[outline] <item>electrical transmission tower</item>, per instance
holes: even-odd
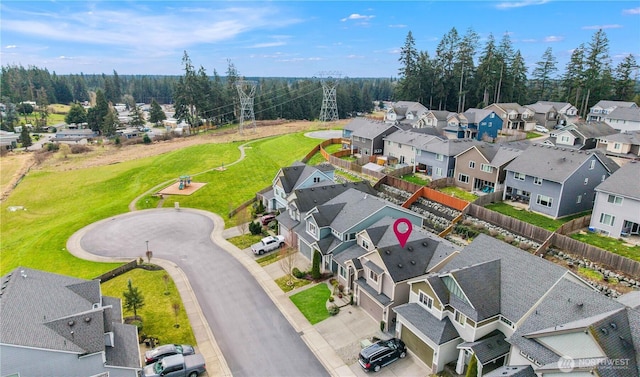
[[[236,87],[239,95],[241,108],[239,126],[239,133],[242,134],[245,126],[245,121],[250,126],[252,126],[255,132],[256,127],[254,109],[254,96],[256,91],[257,83],[256,81],[241,80],[241,81],[236,82]]]
[[[323,100],[319,120],[324,123],[332,121],[336,121],[339,119],[337,106],[336,93],[336,88],[341,75],[339,72],[326,72],[319,75],[323,89]]]

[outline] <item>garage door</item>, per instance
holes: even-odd
[[[376,322],[380,322],[383,318],[383,308],[376,303],[373,299],[364,292],[361,288],[359,292],[360,298],[360,305]]]
[[[405,343],[408,348],[430,368],[432,368],[434,350],[428,345],[421,340],[412,332],[407,327],[403,326],[401,334],[401,338]]]
[[[303,241],[300,238],[299,243],[299,249],[300,253],[310,261],[312,261],[312,248]]]

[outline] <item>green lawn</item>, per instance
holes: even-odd
[[[321,153],[317,152],[313,157],[307,161],[307,165],[313,166],[322,163],[327,162]],[[330,144],[323,149],[330,154],[334,153],[343,149],[341,144]]]
[[[335,175],[338,176],[345,178],[347,181],[354,182],[359,182],[363,180],[359,177],[355,175],[349,174],[343,171],[339,170],[335,170]]]
[[[318,285],[295,294],[289,297],[291,300],[312,325],[320,322],[330,316],[330,315],[326,307],[326,303],[331,293],[326,283],[319,283]]]
[[[297,288],[305,286],[312,282],[309,280],[303,279],[291,278],[285,275],[275,280],[276,284],[286,293],[291,291]],[[288,284],[291,279],[291,285]]]
[[[123,310],[123,318],[134,314],[125,310],[123,292],[127,290],[128,279],[131,279],[133,286],[138,288],[144,297],[145,305],[138,311],[138,315],[142,317],[143,323],[142,333],[158,338],[162,344],[177,343],[195,344],[195,338],[186,313],[183,307],[181,298],[172,280],[168,280],[166,287],[163,277],[166,273],[164,270],[152,271],[137,268],[101,284],[103,295],[122,298]],[[173,308],[173,302],[179,303],[181,307],[176,318]],[[174,327],[177,322],[179,327]],[[169,294],[165,295],[166,290]]]
[[[429,184],[429,180],[427,178],[426,180],[419,177],[414,174],[407,174],[403,176],[402,175],[401,179],[418,185],[425,186]]]
[[[543,134],[535,132],[529,131],[526,135],[526,139],[530,139],[537,138],[543,136]]]
[[[445,187],[437,190],[450,195],[451,195],[457,198],[471,202],[475,201],[478,197],[478,196],[474,194],[461,189],[461,188],[460,188],[452,186],[448,187]]]
[[[578,233],[571,234],[570,237],[580,241],[603,249],[640,262],[640,245],[633,246],[625,245],[624,238],[621,240],[610,237],[603,236],[592,232],[588,232],[584,234]]]
[[[87,279],[91,279],[115,267],[120,263],[97,263],[80,260],[70,255],[65,249],[67,240],[74,232],[91,223],[128,211],[128,203],[139,195],[165,181],[177,179],[180,175],[191,174],[195,182],[208,182],[204,187],[191,196],[166,198],[165,206],[172,207],[174,201],[179,201],[181,206],[208,210],[222,215],[228,227],[235,225],[236,218],[230,219],[226,216],[230,209],[253,197],[257,191],[269,185],[278,169],[302,158],[318,141],[299,134],[291,134],[253,142],[245,160],[222,171],[214,171],[199,175],[194,174],[235,161],[240,155],[238,143],[197,145],[156,156],[99,167],[66,171],[44,171],[34,170],[23,180],[6,201],[0,204],[0,232],[2,236],[0,247],[0,273],[4,274],[19,265]],[[147,197],[138,202],[140,208],[152,208],[157,204],[157,198]],[[7,206],[25,206],[26,211],[8,212]]]
[[[589,213],[582,213],[554,220],[543,215],[525,210],[518,210],[508,204],[502,202],[487,205],[486,208],[490,209],[508,216],[513,217],[525,222],[541,227],[550,231],[555,231],[562,225],[567,222],[576,218],[584,216]]]
[[[227,241],[233,244],[240,249],[244,249],[249,247],[253,244],[259,242],[263,236],[262,234],[254,235],[248,233],[243,235],[238,236],[227,239]]]

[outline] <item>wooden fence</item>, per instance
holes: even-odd
[[[430,182],[429,187],[436,189],[452,186],[455,186],[453,177],[445,177],[447,178],[442,178],[434,180]]]
[[[554,233],[542,228],[522,221],[509,216],[504,215],[472,203],[466,208],[466,214],[488,222],[505,229],[513,233],[518,234],[535,241],[539,243],[542,243],[550,237],[552,233]]]
[[[500,202],[502,201],[503,191],[498,191],[484,195],[478,197],[473,203],[480,206],[485,206],[488,204]]]
[[[591,218],[591,215],[587,215],[582,217],[574,219],[564,224],[555,232],[563,235],[567,235],[575,231],[589,227]]]
[[[102,283],[110,280],[116,277],[137,267],[137,260],[132,260],[132,261],[122,265],[97,277],[92,280],[98,280]]]

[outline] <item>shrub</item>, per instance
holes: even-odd
[[[321,276],[320,269],[320,259],[321,259],[320,255],[318,251],[315,251],[313,256],[313,260],[311,273],[312,277],[314,280],[318,280]]]
[[[151,139],[148,135],[149,134],[145,134],[142,139],[144,144],[151,144],[152,140]]]
[[[306,275],[306,273],[302,271],[301,271],[296,267],[294,267],[292,271],[292,275],[297,278],[300,279],[304,278]]]
[[[489,235],[492,235],[490,236],[495,237],[498,233],[499,232],[495,229],[493,228],[489,230]]]
[[[86,153],[92,150],[91,149],[91,148],[85,145],[72,145],[71,148],[71,153],[73,154],[77,154]]]
[[[380,321],[380,331],[384,332],[385,331],[386,323],[385,321]]]
[[[339,313],[340,309],[337,305],[333,304],[328,309],[329,314],[333,316],[337,315]]]
[[[529,243],[525,242],[520,242],[518,246],[519,246],[519,248],[525,251],[529,250],[531,246]]]
[[[48,143],[46,149],[47,147],[47,151],[54,152],[59,150],[59,144],[55,143]]]
[[[249,230],[252,235],[257,235],[261,233],[262,231],[262,227],[259,222],[254,222],[252,221],[249,225]]]
[[[328,300],[330,301],[328,302],[334,302],[335,298],[334,300],[334,296],[330,296]]]
[[[505,236],[504,240],[505,242],[510,244],[514,241],[514,237],[510,235],[506,235],[508,236]]]

